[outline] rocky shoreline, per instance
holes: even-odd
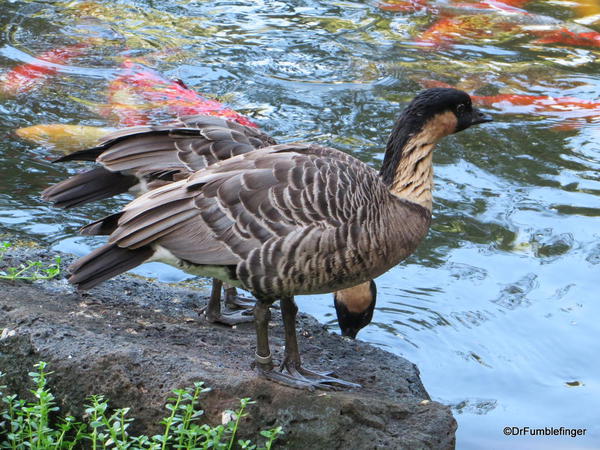
[[[260,430],[282,425],[285,435],[278,441],[277,448],[294,449],[357,449],[454,448],[456,423],[448,407],[431,401],[421,382],[417,367],[408,361],[358,340],[354,341],[330,333],[312,317],[300,313],[298,323],[299,344],[305,365],[316,370],[333,370],[338,377],[364,385],[362,389],[349,391],[305,391],[284,387],[257,377],[251,366],[255,338],[252,324],[230,328],[206,323],[196,312],[207,302],[204,292],[122,275],[84,294],[77,293],[63,278],[29,283],[21,281],[0,281],[0,371],[7,373],[2,383],[9,385],[9,391],[26,396],[30,387],[27,374],[38,361],[47,361],[53,373],[49,384],[64,413],[80,415],[85,399],[92,394],[104,394],[113,407],[131,407],[132,432],[155,433],[164,414],[164,405],[172,389],[190,386],[198,380],[213,389],[202,400],[206,420],[212,424],[221,423],[221,413],[226,409],[235,409],[243,396],[256,400],[240,429],[240,437],[255,439]],[[0,261],[1,266],[15,266],[27,260],[53,261],[55,254],[39,249],[13,248]],[[274,311],[270,331],[275,360],[281,361],[283,348],[283,329],[279,313]],[[68,264],[72,257],[61,255]]]

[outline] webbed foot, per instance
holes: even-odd
[[[225,302],[225,306],[231,309],[244,309],[251,310],[254,308],[256,301],[252,299],[235,295],[229,295],[226,290]]]
[[[228,312],[221,312],[217,314],[209,314],[207,308],[200,312],[208,322],[213,323],[218,323],[230,326],[232,326],[243,323],[249,323],[254,321],[253,311],[249,310],[244,310]]]
[[[258,359],[263,357],[257,357],[257,363],[256,365],[259,375],[270,380],[289,387],[314,391],[315,389],[328,390],[336,390],[356,388],[360,388],[361,385],[330,376],[332,372],[321,373],[304,368],[295,364],[283,362],[278,369],[273,368],[272,364],[266,364]]]
[[[225,295],[224,305],[231,309],[253,309],[256,304],[256,300],[252,298],[244,297],[237,294],[238,290],[234,287],[230,287],[225,285],[224,291]],[[279,306],[271,304],[270,307],[275,309],[279,309]]]

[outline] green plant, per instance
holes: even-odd
[[[253,402],[248,398],[241,399],[239,409],[235,411],[226,411],[223,416],[232,418],[224,424],[213,427],[197,423],[204,411],[198,408],[200,395],[210,390],[199,381],[191,388],[173,390],[175,396],[168,399],[166,407],[170,414],[161,421],[165,432],[151,437],[145,435],[131,436],[127,430],[133,419],[127,417],[130,408],[120,408],[111,412],[108,403],[103,396],[95,395],[90,397],[83,420],[79,421],[72,416],[59,418],[55,398],[47,387],[47,378],[52,372],[46,372],[47,363],[41,362],[35,365],[37,371],[30,372],[35,388],[31,390],[35,400],[28,402],[15,395],[8,395],[3,392],[7,386],[0,386],[0,448],[19,449],[70,449],[74,448],[152,450],[177,449],[230,449],[238,448],[252,450],[259,448],[249,440],[235,439],[241,419],[246,416],[246,407]],[[263,450],[270,450],[278,437],[282,434],[281,426],[259,432],[265,440]]]
[[[0,279],[33,281],[38,280],[48,280],[57,276],[60,272],[61,257],[57,256],[52,264],[46,265],[40,261],[31,261],[29,260],[17,267],[9,267],[3,270],[0,270]],[[12,245],[8,242],[2,242],[0,245],[0,262],[3,258],[4,254]]]

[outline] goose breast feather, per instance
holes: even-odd
[[[262,296],[275,297],[295,294],[328,292],[360,283],[381,274],[410,254],[429,228],[430,214],[423,208],[392,195],[374,170],[360,161],[340,151],[315,145],[283,144],[264,148],[237,156],[194,173],[189,178],[154,190],[136,199],[125,208],[109,240],[119,246],[134,249],[149,245],[162,247],[189,263],[201,265],[235,265],[237,278],[244,287]]]

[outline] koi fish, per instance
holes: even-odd
[[[592,47],[600,47],[600,33],[593,31],[578,32],[572,31],[566,28],[561,28],[557,30],[532,30],[532,33],[543,36],[542,37],[533,42],[537,44],[552,44],[557,43],[575,46]]]
[[[526,11],[506,6],[503,10],[481,10],[477,13],[472,14],[441,18],[425,31],[421,35],[416,41],[427,46],[437,48],[449,45],[455,41],[479,39],[491,39],[498,41],[514,38],[516,33],[537,32],[545,32],[559,26],[564,23],[552,17],[536,14],[531,14]],[[488,0],[487,5],[500,5],[501,3]]]
[[[59,148],[67,153],[86,147],[94,147],[105,136],[115,129],[98,127],[78,125],[54,124],[42,124],[16,129],[15,133],[18,137],[36,144],[52,148]]]
[[[597,0],[575,0],[574,3],[575,3],[574,7],[580,18],[600,15],[600,2]]]
[[[0,76],[0,92],[6,95],[13,96],[28,92],[40,86],[51,76],[56,74],[60,69],[55,66],[60,64],[64,65],[74,58],[83,54],[88,44],[82,43],[55,49],[39,54],[32,63],[21,64]]]
[[[144,99],[139,95],[135,93],[133,88],[120,77],[111,81],[108,88],[108,105],[100,110],[101,115],[113,118],[118,125],[128,127],[149,124],[151,120],[144,108]]]
[[[556,97],[541,95],[507,94],[500,94],[493,96],[471,96],[475,103],[485,106],[498,107],[503,105],[522,106],[531,106],[535,112],[549,113],[553,112],[561,114],[567,112],[574,112],[586,110],[592,110],[594,114],[600,116],[600,102],[572,97]]]
[[[142,5],[137,2],[102,2],[95,0],[93,1],[68,1],[60,2],[66,13],[80,19],[86,19],[93,18],[98,21],[106,24],[118,32],[125,46],[132,49],[180,48],[186,48],[195,43],[199,36],[209,37],[219,31],[218,27],[209,23],[210,17],[182,15],[170,13],[164,9],[157,9],[149,3]]]
[[[513,33],[519,26],[506,20],[501,21],[497,21],[494,16],[488,15],[465,15],[456,17],[445,17],[440,19],[418,37],[415,42],[417,43],[436,48],[447,46],[457,40],[462,40],[466,37],[473,39],[497,38],[499,32]]]
[[[511,2],[511,1],[483,0],[477,3],[451,3],[440,6],[440,12],[444,15],[451,15],[473,13],[475,14],[485,12],[490,12],[494,11],[499,12],[510,13],[529,14],[528,12],[520,8],[522,6],[530,0],[520,2],[516,0]]]
[[[123,65],[123,73],[114,81],[130,87],[132,93],[141,98],[147,103],[151,104],[153,108],[163,108],[177,116],[201,114],[218,116],[235,121],[243,125],[254,127],[258,126],[244,116],[216,101],[208,99],[186,86],[180,81],[173,81],[166,78],[159,73],[141,65],[125,61]]]
[[[455,14],[464,14],[471,10],[492,10],[510,12],[525,12],[520,8],[531,0],[505,0],[501,1],[491,0],[482,0],[478,2],[468,3],[462,3],[456,2],[434,5],[430,5],[427,0],[388,0],[384,3],[380,3],[378,7],[383,10],[401,12],[415,12],[425,10],[433,13],[439,10],[442,15]]]
[[[516,1],[508,2],[501,2],[494,0],[485,0],[478,3],[451,3],[440,7],[441,18],[419,36],[416,42],[435,48],[446,46],[456,41],[463,40],[467,37],[471,39],[480,39],[493,38],[497,40],[505,36],[509,37],[519,32],[529,33],[540,37],[533,43],[538,44],[560,44],[589,47],[600,47],[600,33],[580,25],[571,24],[567,27],[565,23],[551,17],[530,13],[517,7],[525,3]]]
[[[429,8],[428,0],[388,0],[384,3],[380,3],[378,6],[380,9],[388,11],[405,12],[414,12],[423,10]]]
[[[572,97],[557,97],[542,95],[514,94],[501,94],[490,96],[481,96],[471,94],[471,98],[476,105],[502,109],[508,112],[511,107],[529,107],[524,110],[518,110],[521,112],[545,114],[568,118],[595,117],[600,116],[600,102]],[[451,87],[449,84],[432,80],[424,80],[421,84],[425,87]]]

